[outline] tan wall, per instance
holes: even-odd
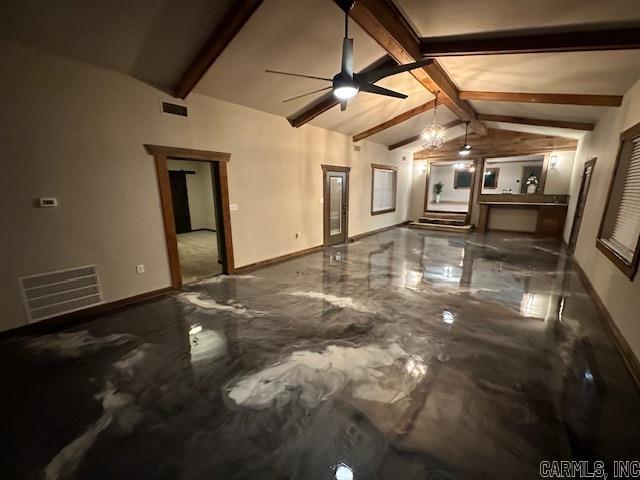
[[[490,230],[500,230],[518,232],[527,232],[532,233],[536,231],[537,218],[538,214],[537,210],[524,208],[492,208],[489,217],[487,228]]]
[[[553,152],[549,155],[557,155],[557,163],[556,167],[552,168],[549,165],[544,191],[545,194],[570,194],[570,184],[573,170],[576,151],[561,151],[559,152]]]
[[[367,141],[361,142],[361,151],[356,152],[348,136],[311,126],[292,128],[284,118],[195,94],[188,97],[189,118],[160,114],[160,101],[167,96],[127,76],[5,42],[0,42],[0,57],[4,58],[0,90],[9,93],[0,112],[0,143],[4,151],[0,174],[0,197],[4,231],[0,241],[3,254],[0,279],[0,330],[21,326],[26,320],[18,289],[18,276],[85,264],[98,264],[106,302],[169,286],[170,280],[154,161],[142,148],[145,143],[230,152],[229,177],[230,202],[239,205],[231,217],[236,267],[322,244],[322,164],[352,165],[350,199],[350,236],[407,220],[412,168],[411,159],[402,160],[402,152],[389,152],[386,147]],[[372,217],[370,213],[371,163],[386,163],[398,166],[398,195],[396,212]],[[50,195],[59,198],[59,208],[43,209],[33,207],[33,198]],[[147,272],[138,276],[134,265],[144,263]]]
[[[168,159],[168,166],[169,170],[185,170],[194,172],[196,173],[186,175],[187,190],[189,206],[189,213],[192,229],[216,229],[215,213],[211,167],[210,163],[204,162]]]
[[[412,220],[416,220],[423,214],[424,209],[426,182],[426,174],[427,162],[424,160],[413,162],[413,172],[411,184],[410,205],[409,215]]]
[[[585,161],[597,156],[597,161],[594,171],[575,253],[575,259],[584,270],[623,335],[633,350],[636,356],[640,357],[640,275],[632,282],[615,267],[595,246],[598,230],[603,213],[619,144],[620,133],[640,121],[640,80],[625,94],[622,106],[616,109],[609,109],[597,124],[593,132],[587,134],[580,143],[576,157],[571,183],[571,198],[570,213],[572,218],[574,211]],[[565,231],[565,241],[569,238],[571,225],[568,221]]]

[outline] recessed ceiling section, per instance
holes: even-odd
[[[0,1],[0,37],[12,41],[48,51],[62,56],[124,73],[165,90],[171,90],[179,78],[233,4],[234,0],[189,0],[187,9],[184,3],[171,0],[116,2],[88,2],[84,0],[51,1],[47,0],[22,0],[18,1]]]
[[[478,34],[490,32],[527,31],[549,28],[571,30],[584,29],[594,25],[605,25],[609,26],[622,25],[640,21],[640,3],[636,0],[535,0],[491,0],[484,2],[473,0],[428,0],[395,0],[396,4],[420,36],[427,37]]]

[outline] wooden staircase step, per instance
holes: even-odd
[[[409,225],[410,228],[425,229],[439,231],[453,232],[464,233],[468,233],[475,227],[469,224],[465,225],[453,225],[439,224],[429,223],[415,222],[411,222]]]
[[[435,212],[431,211],[423,212],[422,218],[440,219],[455,220],[459,220],[466,221],[467,213]]]
[[[430,224],[447,225],[464,225],[466,222],[466,216],[461,219],[450,219],[440,218],[426,217],[422,217],[417,221],[420,223]]]

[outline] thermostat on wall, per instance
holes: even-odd
[[[38,202],[39,206],[44,208],[49,207],[57,207],[58,203],[57,198],[49,197],[47,198],[43,197],[38,199]]]

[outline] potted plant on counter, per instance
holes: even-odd
[[[531,194],[536,192],[539,184],[537,176],[535,174],[531,174],[526,181],[527,189],[527,193]]]
[[[433,187],[434,194],[435,198],[435,202],[438,203],[440,202],[440,195],[443,189],[444,185],[442,182],[437,182]]]

